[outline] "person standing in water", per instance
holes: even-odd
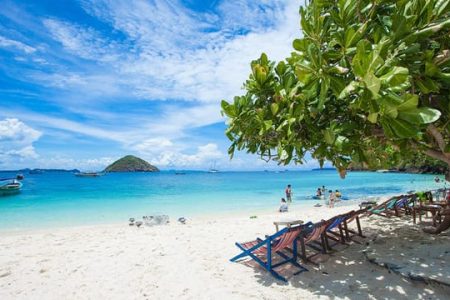
[[[289,184],[288,184],[285,190],[286,198],[288,202],[292,202],[292,197],[291,199],[292,193],[291,185]]]
[[[329,208],[334,208],[334,204],[336,200],[336,197],[335,192],[334,194],[332,190],[329,190]]]

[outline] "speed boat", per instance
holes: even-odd
[[[22,187],[22,183],[20,182],[15,178],[11,179],[0,179],[0,195],[5,195],[14,194],[20,192],[20,191]]]

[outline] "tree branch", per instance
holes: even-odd
[[[450,157],[449,154],[445,153],[445,143],[444,139],[442,135],[439,131],[434,125],[430,124],[427,128],[427,132],[431,135],[437,144],[442,153],[447,157]]]
[[[442,152],[430,149],[429,149],[424,152],[424,153],[429,156],[438,160],[440,160],[446,163],[450,166],[450,158],[449,158],[443,153]]]

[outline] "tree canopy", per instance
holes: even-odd
[[[300,9],[302,37],[293,41],[294,52],[282,62],[273,62],[263,53],[260,58],[251,62],[251,74],[244,84],[245,94],[234,98],[232,102],[222,101],[222,111],[229,119],[226,134],[232,143],[228,151],[231,157],[236,150],[246,149],[249,153],[257,153],[267,160],[277,160],[280,164],[301,163],[308,152],[322,164],[330,160],[343,177],[350,162],[364,163],[370,168],[383,167],[388,159],[406,159],[418,152],[450,164],[449,116],[450,104],[450,0],[312,0]]]

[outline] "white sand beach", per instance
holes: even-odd
[[[252,264],[233,263],[228,260],[240,252],[234,244],[237,240],[241,242],[274,233],[273,220],[296,219],[318,221],[356,208],[356,205],[331,209],[325,207],[315,208],[298,208],[286,214],[271,213],[259,215],[256,219],[250,219],[248,215],[210,217],[188,220],[186,226],[173,221],[170,225],[136,228],[125,224],[39,230],[26,232],[2,232],[0,239],[0,299],[317,299],[449,299],[450,288],[438,285],[429,285],[419,282],[413,282],[367,261],[362,252],[366,245],[352,244],[329,256],[324,256],[320,268],[307,263],[308,271],[292,277],[288,270],[284,274],[290,279],[287,284],[276,280],[268,273]],[[362,219],[363,231],[371,235],[387,223],[378,221],[379,216]],[[426,247],[421,247],[416,254],[426,256]],[[399,226],[413,226],[411,221],[403,223],[393,222]]]

